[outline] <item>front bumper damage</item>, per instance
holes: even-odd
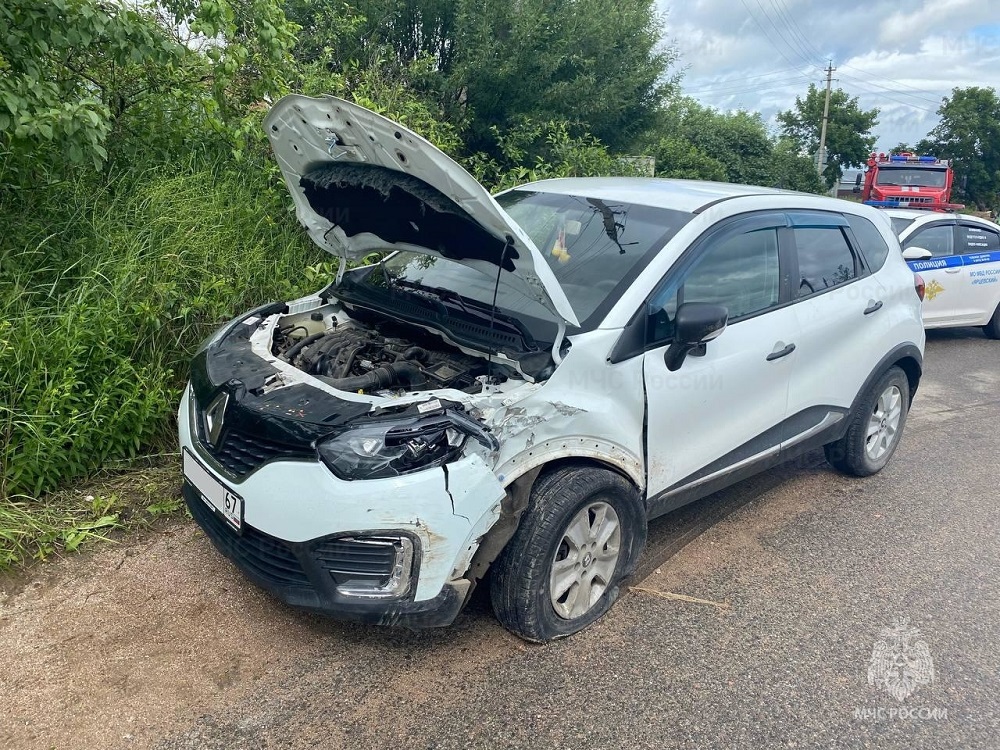
[[[233,477],[212,459],[192,430],[192,399],[189,391],[182,400],[178,421],[182,449],[190,452],[210,475],[244,499],[242,534],[234,529],[205,502],[190,480],[185,482],[184,496],[193,516],[216,547],[258,585],[289,604],[339,618],[380,624],[419,627],[450,625],[464,605],[473,583],[466,575],[481,540],[500,518],[505,490],[483,459],[471,454],[443,467],[387,479],[347,481],[336,478],[318,459],[295,458],[270,460],[242,478]],[[367,592],[351,583],[351,570],[361,579],[385,573],[383,590]]]

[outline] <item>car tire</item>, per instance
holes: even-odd
[[[646,513],[636,486],[619,474],[598,467],[571,466],[540,475],[533,486],[529,504],[514,535],[492,567],[490,590],[494,613],[504,627],[528,641],[543,642],[577,633],[604,615],[617,599],[622,581],[633,572],[646,539]]]
[[[1000,340],[1000,306],[999,304],[991,319],[987,324],[983,326],[983,330],[987,337],[996,340]]]
[[[851,416],[847,431],[841,439],[825,446],[825,452],[828,462],[841,472],[860,477],[872,475],[883,469],[894,453],[900,441],[908,412],[910,394],[908,378],[900,368],[895,366],[890,368],[864,393]]]

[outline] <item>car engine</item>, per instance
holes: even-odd
[[[411,391],[451,388],[476,392],[482,388],[482,381],[477,379],[487,375],[487,363],[483,359],[467,355],[437,340],[435,346],[418,345],[411,340],[383,335],[376,331],[347,321],[324,331],[296,338],[294,329],[279,329],[275,335],[273,353],[283,360],[341,390],[372,392],[407,390]]]

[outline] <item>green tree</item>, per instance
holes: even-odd
[[[376,65],[413,91],[461,131],[469,153],[484,151],[495,157],[504,158],[493,128],[520,127],[526,120],[540,124],[557,121],[570,123],[575,138],[590,133],[613,151],[628,148],[649,129],[672,84],[666,73],[676,54],[662,45],[662,25],[653,0],[478,0],[353,0],[349,5],[336,0],[284,0],[288,16],[303,28],[295,54],[303,63],[321,63],[331,72],[346,73]]]
[[[699,161],[710,170],[702,179],[720,179],[731,182],[747,184],[767,184],[770,178],[769,168],[772,145],[766,126],[758,114],[744,111],[722,112],[700,104],[693,99],[685,97],[670,102],[663,110],[658,130],[668,135],[668,141],[690,144],[701,157]],[[679,176],[672,173],[674,166],[667,154],[659,154],[658,168],[666,176]],[[683,148],[674,151],[673,156],[683,156]],[[722,167],[722,174],[712,167],[712,162]]]
[[[515,4],[504,0],[461,0],[454,67],[449,78],[455,103],[471,117],[470,138],[472,147],[486,146],[488,130],[525,116],[535,121],[564,120],[592,134],[613,151],[628,148],[654,124],[657,111],[672,88],[665,75],[676,54],[661,45],[662,27],[653,0],[524,0]]]
[[[951,97],[946,98],[937,113],[942,117],[939,123],[918,146],[922,153],[930,153],[942,158],[953,159],[957,182],[965,179],[964,199],[975,203],[980,210],[996,207],[1000,199],[1000,100],[995,89],[982,87],[954,88]]]
[[[295,34],[275,0],[164,0],[148,4],[109,3],[98,0],[9,0],[0,6],[0,150],[33,166],[90,162],[100,167],[111,148],[129,139],[145,152],[158,147],[157,137],[169,131],[175,138],[190,139],[192,117],[202,122],[198,137],[214,133],[240,134],[241,120],[253,104],[282,89],[282,75]]]
[[[663,111],[658,131],[662,136],[654,149],[658,176],[712,180],[780,187],[811,192],[822,192],[823,188],[810,159],[802,156],[794,143],[787,139],[773,140],[759,114],[744,111],[720,112],[688,98],[681,98],[671,102]]]
[[[771,185],[785,189],[821,194],[826,192],[827,188],[820,176],[817,174],[813,160],[807,156],[803,155],[797,144],[790,139],[782,137],[777,139],[774,143],[770,160]]]
[[[827,166],[823,174],[827,187],[832,188],[840,179],[845,167],[862,166],[866,161],[877,139],[871,131],[877,125],[879,112],[877,108],[865,110],[860,107],[857,97],[851,97],[839,87],[831,92],[826,140]],[[818,151],[825,101],[825,91],[811,83],[805,98],[797,97],[794,108],[778,113],[777,117],[783,134],[794,142],[799,149],[814,155]]]
[[[685,179],[695,179],[719,181],[727,181],[728,177],[725,165],[718,159],[708,154],[681,135],[669,135],[660,139],[653,150],[656,162],[656,175],[659,177]]]

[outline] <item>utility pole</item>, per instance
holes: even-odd
[[[832,75],[836,69],[832,67],[832,59],[828,64],[826,71],[827,75],[826,80],[826,90],[825,101],[817,159],[817,172],[822,177],[825,166],[826,158],[826,137],[829,114],[830,99],[831,95]]]

